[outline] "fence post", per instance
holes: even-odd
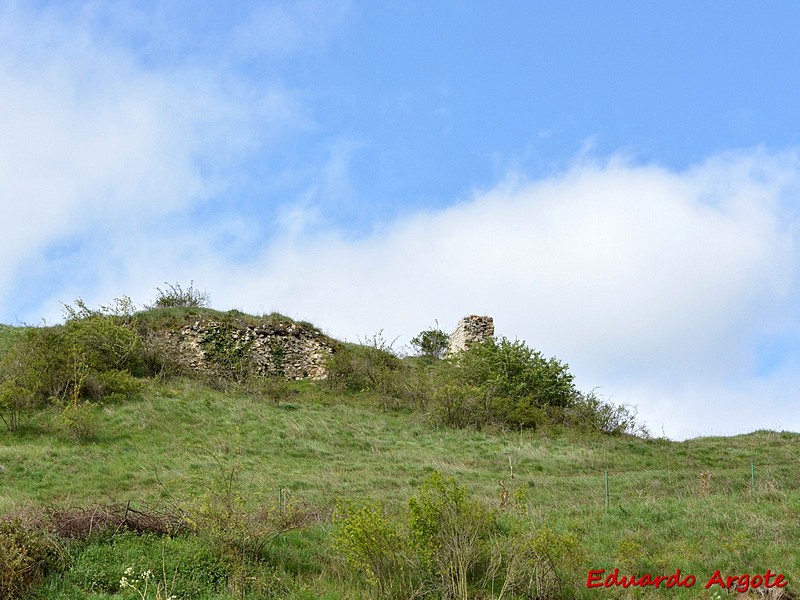
[[[605,470],[605,497],[606,511],[608,511],[610,503],[609,490],[609,481],[608,470]]]

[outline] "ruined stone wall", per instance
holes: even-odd
[[[201,320],[174,331],[163,332],[163,339],[168,349],[184,367],[201,372],[211,373],[228,368],[245,367],[260,375],[281,377],[289,379],[323,379],[327,377],[326,363],[334,350],[334,342],[324,334],[295,323],[265,323],[253,326],[234,327],[211,320]]]
[[[492,317],[486,316],[471,315],[465,317],[460,320],[456,329],[449,337],[448,342],[448,354],[454,354],[468,348],[471,344],[484,341],[494,336],[494,325]]]

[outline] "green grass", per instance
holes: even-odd
[[[96,436],[80,444],[61,431],[55,411],[41,411],[18,433],[0,432],[0,514],[10,514],[48,505],[63,507],[130,501],[133,506],[179,503],[192,508],[232,472],[237,492],[253,508],[275,502],[283,488],[293,501],[305,501],[325,516],[339,498],[360,501],[370,498],[383,501],[392,513],[401,513],[410,495],[435,470],[452,477],[488,506],[499,506],[500,482],[526,497],[524,522],[533,530],[544,526],[576,536],[584,553],[581,569],[573,573],[577,592],[588,598],[597,596],[581,587],[590,568],[620,569],[624,573],[668,574],[679,568],[704,582],[716,568],[730,575],[770,570],[784,573],[796,594],[800,577],[800,434],[763,432],[727,438],[702,438],[681,443],[568,432],[524,432],[457,430],[432,427],[411,413],[379,411],[371,395],[337,395],[311,382],[296,382],[291,404],[260,403],[244,393],[215,391],[189,379],[150,383],[142,400],[94,408]],[[190,598],[234,598],[232,589],[249,589],[252,596],[354,598],[365,596],[367,587],[346,578],[341,563],[331,557],[329,522],[322,522],[282,536],[268,546],[256,580],[271,590],[233,586],[236,575],[229,563],[195,535],[169,539],[124,535],[71,545],[72,568],[47,580],[41,590],[42,598],[121,598],[117,584],[125,567],[161,569],[163,551],[168,572],[177,570],[181,588]],[[670,590],[670,597],[712,597],[699,583],[688,593]],[[641,597],[619,595],[616,590],[603,597]],[[607,508],[605,472],[610,483]],[[510,479],[509,456],[515,477]]]

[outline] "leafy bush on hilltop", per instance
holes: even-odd
[[[328,364],[328,375],[327,382],[329,386],[336,390],[357,392],[369,390],[388,395],[394,394],[397,381],[397,373],[404,369],[405,365],[394,351],[391,344],[385,341],[380,332],[375,335],[365,344],[358,345],[352,344],[341,344],[334,353]]]
[[[209,295],[204,291],[202,292],[194,287],[192,280],[185,290],[179,283],[171,284],[165,282],[166,288],[162,290],[161,288],[156,288],[158,293],[155,301],[151,308],[197,308],[208,307],[210,303]]]
[[[130,300],[122,297],[109,307],[92,310],[79,298],[73,306],[65,306],[66,323],[60,326],[27,328],[21,337],[0,360],[0,415],[8,429],[18,429],[22,416],[31,410],[52,403],[77,405],[79,401],[97,400],[107,395],[117,393],[127,397],[134,394],[138,388],[134,375],[143,375],[142,342],[136,328]]]
[[[492,396],[516,399],[525,399],[529,404],[539,407],[549,406],[566,407],[572,402],[576,391],[567,365],[554,358],[546,359],[541,352],[531,349],[522,341],[512,342],[505,338],[496,341],[492,339],[471,346],[465,351],[459,353],[453,359],[463,380],[468,383],[479,386]]]
[[[385,407],[420,410],[433,422],[455,427],[480,427],[492,425],[517,429],[532,429],[549,425],[615,434],[626,433],[646,433],[636,422],[634,411],[602,400],[594,393],[584,394],[575,387],[568,365],[555,358],[548,358],[520,341],[511,341],[505,338],[478,343],[455,355],[438,359],[421,351],[422,360],[402,360],[378,334],[366,345],[346,345],[335,353],[329,364],[328,385],[340,391],[373,391]],[[421,349],[425,332],[414,338]]]
[[[437,327],[423,331],[415,337],[411,339],[411,344],[422,358],[431,362],[444,358],[448,348],[448,335]]]

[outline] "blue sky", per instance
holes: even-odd
[[[470,312],[494,315],[499,334],[519,339],[569,363],[581,386],[637,408],[654,433],[675,437],[746,432],[759,428],[800,430],[796,390],[800,389],[800,154],[799,6],[796,2],[359,2],[306,0],[298,2],[5,2],[0,14],[0,322],[58,322],[62,303],[80,297],[95,305],[126,293],[143,305],[164,282],[196,282],[219,308],[282,313],[314,322],[335,336],[357,341],[381,331],[399,347],[435,321],[448,330]]]

